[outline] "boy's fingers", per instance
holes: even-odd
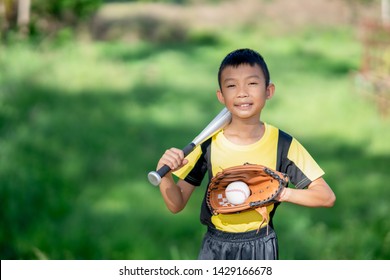
[[[184,156],[181,150],[175,149],[176,148],[172,148],[166,152],[166,155],[169,160],[171,164],[170,166],[172,170],[178,167],[182,162],[184,158]]]
[[[166,165],[170,167],[170,169],[174,170],[184,165],[184,155],[183,151],[179,149],[175,148],[170,148],[172,149],[166,150],[166,151],[162,157],[160,161],[160,162],[159,166]],[[186,159],[185,161],[188,162]]]
[[[172,148],[168,150],[170,152],[176,155],[181,159],[184,159],[184,154],[182,150],[176,148]]]

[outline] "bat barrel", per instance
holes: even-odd
[[[203,130],[192,142],[196,145],[199,145],[210,137],[222,127],[226,125],[230,120],[231,119],[231,115],[227,108],[225,107]]]
[[[231,115],[226,106],[206,127],[192,142],[182,149],[184,156],[186,156],[193,151],[195,147],[199,145],[210,137],[220,129],[226,125],[231,119]],[[148,173],[148,178],[150,183],[156,186],[160,184],[162,178],[170,171],[170,167],[165,165],[156,171],[152,171]]]

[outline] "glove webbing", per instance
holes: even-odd
[[[260,231],[261,227],[264,223],[265,222],[267,222],[267,236],[269,233],[269,214],[266,206],[261,206],[263,207],[258,207],[254,209],[262,216],[263,219],[257,231],[257,233]],[[285,182],[277,173],[268,168],[264,168],[264,171],[275,179],[280,183],[278,184],[284,184]],[[252,204],[251,202],[251,207],[255,207],[256,205],[256,203],[254,201]]]
[[[225,184],[240,180],[243,180],[250,184],[255,184],[257,180],[262,180],[257,176],[264,176],[264,172],[270,176],[274,179],[278,181],[281,186],[286,185],[286,181],[285,178],[280,177],[279,174],[268,168],[265,166],[261,173],[259,170],[249,170],[245,169],[245,173],[241,174],[236,174],[238,173],[232,171],[231,174],[228,170],[224,170],[223,173],[218,176],[218,174],[214,181],[214,184],[219,184],[223,179]],[[259,232],[264,222],[267,222],[267,236],[269,233],[269,214],[267,210],[267,206],[275,202],[275,200],[268,201],[268,203],[264,205],[264,201],[260,200],[258,201],[254,201],[249,203],[250,208],[254,209],[262,216],[262,220],[260,225],[257,230],[257,234]],[[246,163],[242,166],[248,165],[252,165],[249,163]]]

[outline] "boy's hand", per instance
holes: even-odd
[[[165,151],[165,152],[159,161],[157,165],[157,170],[163,166],[166,165],[170,167],[171,171],[175,171],[179,169],[183,166],[188,163],[188,159],[185,159],[183,151],[179,149],[175,148],[171,148]]]
[[[282,190],[276,198],[277,201],[282,202],[288,201],[288,198],[290,193],[290,189],[285,187],[285,188],[282,189]]]

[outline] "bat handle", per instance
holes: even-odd
[[[158,186],[161,182],[162,177],[163,177],[171,170],[169,166],[165,165],[160,168],[160,169],[156,171],[152,171],[148,173],[148,178],[149,182],[155,186]],[[195,145],[194,143],[190,143],[182,149],[183,152],[185,157],[190,153],[192,152],[195,147]]]

